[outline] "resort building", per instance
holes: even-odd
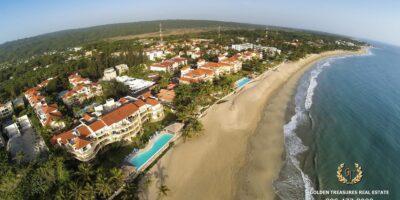
[[[129,96],[122,98],[116,102],[114,102],[118,107],[108,112],[106,111],[91,114],[87,114],[79,120],[81,124],[70,130],[54,136],[51,141],[52,144],[61,146],[74,155],[79,160],[84,161],[88,161],[94,158],[100,149],[105,146],[112,143],[125,140],[128,141],[140,134],[142,129],[142,124],[148,121],[159,121],[164,115],[163,106],[153,97],[138,99]]]
[[[178,66],[187,65],[187,59],[185,58],[176,57],[168,60],[166,60],[160,63],[155,63],[150,66],[150,70],[153,71],[158,71],[163,72],[170,73],[178,69],[180,67]]]
[[[233,49],[239,51],[244,51],[249,50],[251,49],[265,52],[271,55],[276,55],[276,54],[280,55],[281,54],[281,50],[280,50],[275,47],[270,47],[258,45],[253,44],[249,43],[245,43],[243,44],[234,44],[230,47]]]
[[[33,108],[42,126],[47,126],[54,130],[58,130],[63,128],[65,127],[65,123],[60,119],[62,119],[62,115],[60,111],[58,111],[58,107],[57,104],[53,104],[49,105],[46,101],[45,98],[46,97],[41,94],[40,90],[42,90],[46,85],[47,87],[48,81],[52,79],[48,79],[48,80],[44,81],[37,86],[33,88],[28,89],[24,94],[31,107]]]
[[[215,75],[214,71],[206,69],[192,69],[188,66],[181,69],[181,78],[179,79],[179,83],[184,84],[199,83],[197,82],[211,81],[214,79]]]
[[[11,101],[8,102],[4,104],[0,103],[0,119],[3,119],[9,117],[13,114],[13,107]]]
[[[120,82],[129,87],[130,93],[130,95],[136,97],[141,95],[147,92],[149,92],[152,86],[155,85],[155,82],[145,80],[141,79],[138,79],[127,76],[119,76],[115,79],[119,82]]]
[[[77,85],[89,84],[92,82],[89,79],[81,77],[78,73],[75,73],[73,74],[69,76],[68,75],[68,80],[70,84],[74,87],[79,86]]]
[[[104,74],[102,79],[106,81],[108,81],[116,79],[117,75],[117,74],[114,68],[110,67],[112,68],[108,68],[104,70]]]
[[[204,69],[213,71],[216,77],[220,77],[225,75],[228,74],[234,73],[238,71],[238,70],[234,65],[226,63],[220,63],[210,62],[206,62],[206,63],[199,66],[199,69]]]
[[[163,50],[158,49],[148,48],[149,49],[144,49],[144,52],[149,59],[149,60],[154,61],[157,59],[163,59],[165,56]]]
[[[74,75],[69,76],[69,80],[70,84],[75,87],[73,89],[64,93],[61,97],[63,101],[67,106],[78,105],[82,104],[84,101],[103,94],[102,88],[101,84],[97,83],[92,83],[89,79],[85,78],[82,78],[80,75],[76,74],[72,74]]]
[[[115,67],[116,71],[117,69],[118,75],[121,75],[129,70],[129,69],[128,65],[124,64],[119,64],[121,65],[116,65]]]

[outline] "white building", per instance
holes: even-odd
[[[0,119],[3,119],[12,115],[13,113],[13,109],[11,101],[8,102],[4,104],[1,104],[0,102]]]
[[[116,71],[117,69],[118,75],[122,75],[120,74],[127,72],[129,69],[128,65],[124,64],[120,64],[120,65],[115,66]]]
[[[9,151],[14,160],[19,152],[23,152],[24,156],[23,161],[30,161],[34,159],[38,156],[43,152],[48,150],[48,149],[42,137],[34,131],[27,115],[17,118],[16,122],[6,127],[5,130],[9,138],[7,145],[7,151]]]
[[[88,161],[94,158],[99,150],[105,146],[112,143],[124,140],[130,140],[141,133],[143,123],[147,121],[156,121],[160,119],[164,116],[163,107],[159,102],[151,97],[144,99],[137,99],[129,96],[120,99],[118,102],[119,106],[113,110],[97,116],[87,114],[80,120],[80,124],[74,128],[58,135],[54,135],[51,141],[54,145],[58,144],[74,155],[79,160],[84,161]]]
[[[148,91],[155,83],[154,82],[141,79],[138,79],[127,76],[119,76],[115,78],[117,81],[122,83],[127,86],[128,86],[132,96],[136,96]]]
[[[154,61],[157,59],[163,59],[165,56],[163,51],[162,50],[154,49],[148,49],[144,50],[144,52],[149,59],[149,60]]]
[[[113,68],[108,68],[104,70],[103,80],[108,81],[116,79],[117,75],[117,73],[115,69]]]
[[[231,48],[237,51],[242,51],[252,49],[254,48],[254,44],[248,43],[244,43],[242,44],[233,44]]]

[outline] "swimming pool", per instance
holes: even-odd
[[[137,170],[139,171],[145,163],[146,163],[151,159],[166,145],[170,142],[173,137],[173,134],[168,133],[164,133],[160,135],[153,139],[152,147],[143,152],[141,152],[139,153],[129,160],[129,163],[136,167]]]
[[[252,80],[246,77],[243,78],[235,82],[236,87],[242,87],[246,84]]]

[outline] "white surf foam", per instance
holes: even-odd
[[[314,93],[314,91],[318,84],[317,79],[319,75],[323,70],[324,67],[330,66],[330,62],[329,60],[321,64],[317,64],[319,65],[315,69],[311,71],[310,83],[308,88],[307,90],[307,94],[305,102],[305,109],[308,110],[311,108],[312,104],[312,100]]]

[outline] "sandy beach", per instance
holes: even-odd
[[[210,199],[272,199],[276,198],[271,184],[278,176],[282,163],[284,148],[283,132],[282,128],[286,121],[285,115],[288,103],[293,95],[298,80],[306,69],[322,59],[335,56],[355,53],[342,51],[332,51],[316,55],[310,55],[300,61],[282,64],[275,70],[270,70],[262,75],[256,80],[246,85],[242,90],[231,96],[225,102],[213,107],[202,120],[205,130],[201,135],[188,140],[186,142],[180,141],[160,160],[157,166],[150,170],[152,181],[149,186],[142,194],[142,199],[156,199],[158,194],[157,184],[159,179],[153,175],[162,173],[164,183],[170,190],[165,199],[183,200]]]

